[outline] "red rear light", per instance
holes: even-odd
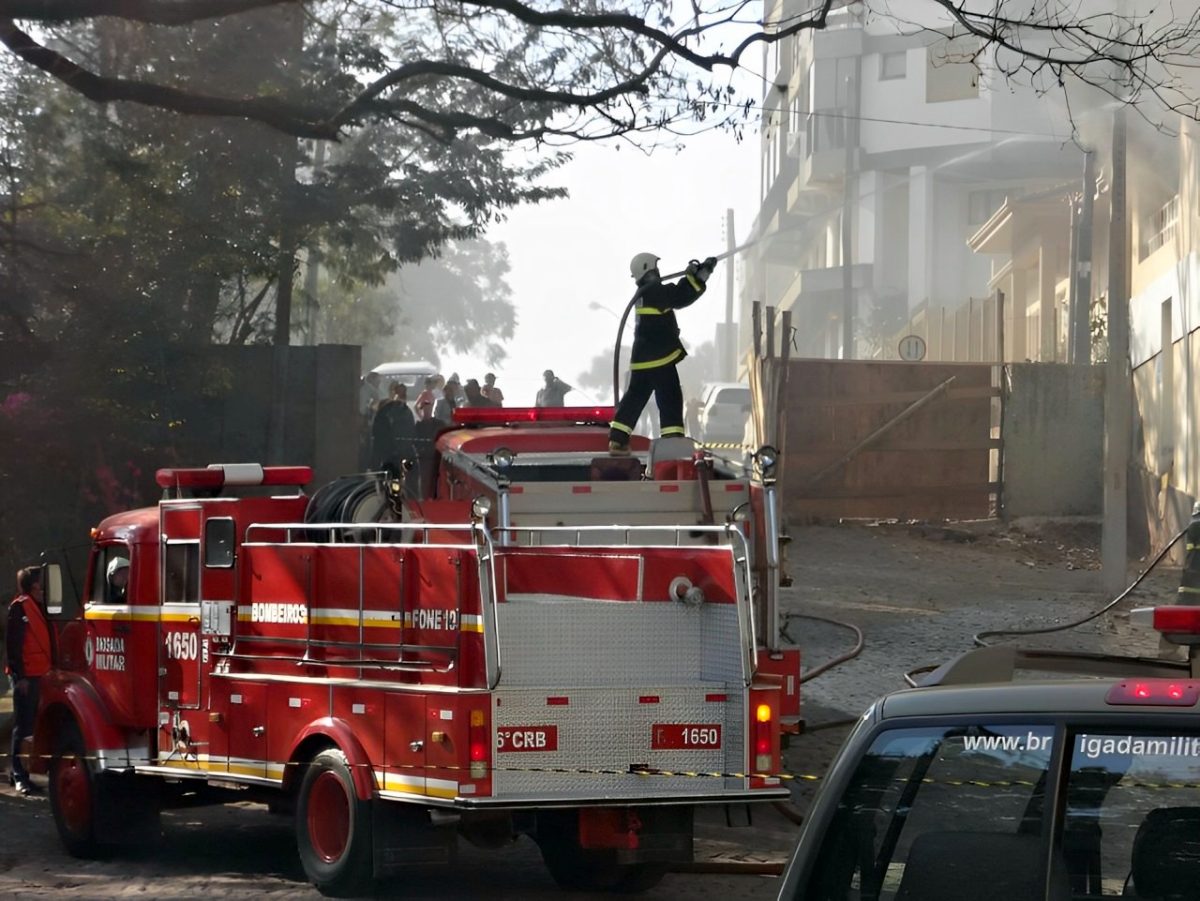
[[[1112,686],[1106,696],[1106,702],[1111,705],[1186,706],[1194,706],[1200,699],[1200,682],[1157,679],[1125,681]]]
[[[1175,605],[1137,608],[1130,611],[1130,622],[1137,625],[1150,626],[1155,630],[1164,633],[1200,635],[1200,606]]]
[[[470,710],[469,721],[469,741],[470,777],[476,779],[485,778],[487,774],[487,768],[490,757],[490,752],[485,714],[482,709]]]
[[[758,774],[769,774],[773,767],[773,739],[772,732],[773,710],[769,704],[759,703],[755,707],[754,742],[755,757],[754,762],[754,768]]]
[[[588,407],[577,406],[573,407],[502,407],[498,408],[476,407],[458,407],[453,412],[454,424],[496,425],[555,422],[586,423],[599,423],[607,425],[615,414],[615,406],[594,406]]]

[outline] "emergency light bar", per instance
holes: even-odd
[[[607,425],[615,416],[615,406],[573,406],[569,407],[458,407],[453,412],[453,423],[461,425],[507,425],[529,423],[591,423]]]
[[[313,475],[311,466],[264,466],[252,463],[236,464],[213,464],[204,468],[164,468],[156,471],[156,483],[163,488],[200,488],[209,489],[239,486],[302,486],[311,482]]]
[[[1135,608],[1130,611],[1129,620],[1132,625],[1149,626],[1177,644],[1200,644],[1200,606],[1182,605],[1168,605],[1151,607]]]

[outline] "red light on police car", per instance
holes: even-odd
[[[1125,681],[1112,686],[1106,696],[1106,703],[1116,706],[1194,706],[1200,699],[1200,682],[1159,679],[1145,679]]]

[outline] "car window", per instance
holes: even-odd
[[[129,547],[124,545],[108,545],[98,549],[92,556],[91,593],[87,601],[91,604],[112,604],[119,605],[127,603],[126,590],[128,583],[128,569],[123,577],[117,574],[122,564],[127,568],[130,562],[131,556]]]
[[[749,388],[727,388],[721,390],[715,399],[716,403],[738,406],[750,405],[751,401],[751,394]]]
[[[1182,733],[1080,732],[1071,736],[1071,755],[1061,842],[1074,899],[1118,897],[1176,899],[1200,897],[1200,734]]]
[[[893,729],[877,737],[861,760],[832,817],[806,886],[799,886],[794,898],[814,901],[936,901],[954,899],[1020,901],[1041,897],[1049,841],[1043,837],[1044,792],[1053,739],[1053,725],[1043,724]]]

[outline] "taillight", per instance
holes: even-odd
[[[1200,699],[1200,683],[1189,681],[1182,681],[1155,679],[1125,681],[1112,686],[1106,696],[1106,703],[1113,705],[1194,706]]]
[[[755,759],[754,766],[757,774],[770,774],[773,763],[773,755],[772,728],[773,712],[770,704],[760,703],[755,707],[755,718],[754,737]]]
[[[469,740],[470,772],[471,778],[479,779],[487,777],[489,754],[489,745],[485,721],[484,711],[476,709],[470,712]]]
[[[1188,644],[1200,642],[1200,606],[1178,605],[1137,608],[1130,611],[1129,618],[1131,624],[1151,626],[1155,630],[1173,638],[1178,643]]]

